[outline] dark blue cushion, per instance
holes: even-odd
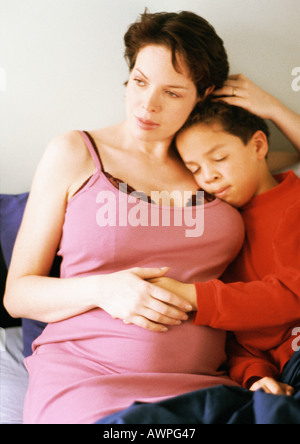
[[[27,201],[28,197],[28,193],[25,193],[16,195],[2,194],[0,196],[0,240],[3,254],[5,262],[8,268],[11,260],[12,252],[15,241],[23,216],[24,211]]]
[[[10,264],[14,244],[23,216],[28,197],[28,193],[16,194],[18,195],[6,194],[0,194],[0,238],[1,246],[5,263],[8,269]],[[32,352],[31,347],[32,342],[41,334],[46,325],[45,323],[40,322],[33,320],[26,319],[22,320],[24,353],[25,357],[29,356]]]
[[[24,356],[25,358],[31,355],[32,353],[32,344],[35,339],[40,336],[44,329],[46,325],[45,323],[38,321],[30,319],[27,319],[23,318],[22,320],[23,338],[23,350]]]

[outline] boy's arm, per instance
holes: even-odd
[[[250,389],[253,384],[265,377],[269,377],[275,379],[279,377],[279,369],[267,359],[263,353],[257,350],[248,350],[238,343],[235,337],[232,333],[228,333],[228,338],[226,347],[227,359],[226,367],[230,378],[245,388]]]
[[[291,386],[278,381],[279,375],[279,369],[267,359],[264,354],[255,349],[251,351],[246,349],[239,344],[232,333],[229,333],[227,343],[227,353],[228,359],[227,364],[227,368],[229,375],[232,379],[243,387],[252,391],[263,390],[264,392],[276,395],[280,395],[293,396],[294,390]]]
[[[261,281],[247,282],[238,282],[226,284],[218,280],[195,284],[197,296],[197,313],[195,317],[195,324],[209,326],[230,331],[236,331],[255,330],[261,328],[275,327],[299,321],[300,303],[300,257],[299,253],[300,241],[299,221],[300,217],[300,208],[296,206],[288,209],[285,216],[279,226],[273,245],[274,274],[267,275]]]

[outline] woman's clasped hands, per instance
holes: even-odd
[[[98,305],[114,318],[122,319],[127,324],[134,324],[145,329],[157,332],[163,332],[168,331],[168,326],[177,326],[189,318],[188,313],[193,310],[192,306],[186,299],[163,287],[155,284],[155,278],[157,282],[170,270],[166,267],[162,268],[136,268],[101,276],[101,304]]]

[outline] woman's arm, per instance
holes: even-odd
[[[284,162],[290,162],[294,163],[300,160],[300,115],[291,110],[274,97],[266,92],[248,79],[243,75],[231,75],[225,83],[223,88],[214,92],[214,96],[225,96],[220,99],[229,104],[242,107],[259,116],[264,119],[271,120],[282,132],[290,141],[298,152],[292,158],[287,152],[288,158],[282,157]]]
[[[169,292],[159,289],[143,279],[164,275],[167,270],[155,269],[144,270],[135,269],[110,275],[99,275],[82,278],[58,279],[48,277],[60,241],[68,199],[94,171],[94,165],[80,135],[74,132],[60,137],[50,143],[37,169],[19,233],[18,234],[8,275],[4,303],[11,316],[31,318],[46,322],[56,322],[98,307],[102,308],[114,317],[119,317],[142,327],[158,331],[166,330],[164,324],[175,325],[186,318],[185,311],[190,311],[187,303]]]
[[[60,240],[68,196],[72,188],[72,184],[76,182],[75,177],[80,180],[82,174],[79,170],[79,163],[82,163],[83,171],[88,166],[86,153],[76,133],[71,133],[57,138],[50,143],[45,152],[36,172],[20,229],[15,244],[11,263],[8,275],[4,302],[11,315],[15,317],[24,317],[31,318],[46,322],[51,322],[69,317],[92,308],[93,302],[85,292],[83,297],[79,298],[81,280],[77,279],[65,281],[48,277]]]

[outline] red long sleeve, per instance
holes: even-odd
[[[237,380],[237,375],[241,373],[243,386],[251,376],[270,376],[276,373],[275,368],[280,372],[293,353],[291,345],[293,338],[290,333],[294,327],[300,327],[300,181],[292,171],[279,176],[280,185],[269,191],[255,198],[246,206],[241,211],[246,227],[247,237],[242,251],[221,280],[214,280],[204,283],[195,283],[197,294],[198,309],[194,320],[195,324],[233,331],[239,348],[238,352],[230,357],[231,374],[235,375],[233,379]]]
[[[228,340],[227,347],[227,352],[228,356],[227,365],[228,372],[230,377],[245,388],[250,388],[251,384],[249,384],[250,380],[254,378],[261,379],[265,377],[271,377],[277,379],[280,373],[276,365],[272,363],[265,354],[256,350],[251,351],[246,349],[236,341],[235,337],[233,336]]]
[[[260,257],[262,261],[272,262],[273,273],[268,274],[260,279],[248,282],[225,283],[217,279],[206,283],[196,283],[198,310],[194,323],[221,329],[239,331],[262,329],[269,327],[277,327],[299,321],[300,326],[300,204],[288,209],[282,217],[272,242],[272,257],[267,257],[263,254],[264,250],[263,245],[257,245],[257,249],[260,250]],[[253,274],[251,268],[243,273]],[[260,264],[257,262],[256,269],[260,270]],[[245,260],[244,267],[250,263]]]

